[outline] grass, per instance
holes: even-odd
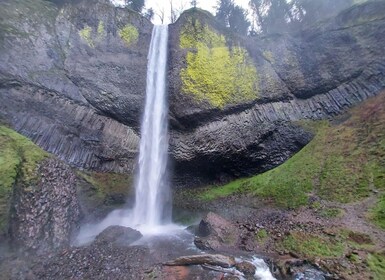
[[[346,203],[360,200],[368,196],[371,190],[384,188],[385,184],[385,93],[367,101],[357,108],[350,110],[350,117],[342,123],[334,124],[328,121],[316,122],[308,122],[301,125],[307,128],[312,128],[316,134],[313,140],[300,151],[284,163],[276,168],[259,175],[249,178],[236,180],[224,186],[209,188],[201,193],[199,197],[204,200],[210,200],[230,195],[236,192],[247,192],[271,202],[277,206],[288,208],[297,208],[308,204],[308,197],[311,192],[326,200]],[[378,213],[385,212],[385,201],[378,208]],[[324,213],[328,215],[334,213]]]
[[[287,236],[285,237],[281,244],[277,245],[282,247],[286,250],[298,253],[301,257],[310,258],[320,257],[327,258],[332,258],[341,257],[344,253],[345,249],[345,245],[339,240],[335,238],[323,236],[318,236],[305,233],[301,232],[292,232]]]
[[[372,273],[373,279],[376,280],[380,280],[384,279],[385,271],[385,255],[383,254],[368,254],[367,261],[369,267]]]
[[[19,180],[27,184],[31,184],[36,178],[35,171],[39,162],[48,157],[48,154],[37,146],[30,140],[14,131],[4,126],[0,125],[0,233],[4,231],[7,224],[9,205],[9,201],[12,193],[13,187],[17,180]]]
[[[266,229],[262,229],[258,230],[258,231],[255,236],[256,241],[260,242],[261,243],[265,242],[269,235]]]
[[[383,229],[385,229],[385,195],[382,195],[376,204],[371,210],[369,216],[372,221],[379,227]]]

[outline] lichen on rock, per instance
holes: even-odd
[[[231,47],[227,46],[225,36],[219,34],[214,30],[205,24],[202,24],[199,20],[191,18],[185,22],[182,28],[180,36],[180,47],[187,50],[186,60],[187,64],[186,68],[182,69],[180,74],[182,82],[182,92],[191,95],[198,101],[207,101],[212,107],[222,108],[229,104],[236,104],[255,100],[258,96],[258,78],[257,71],[250,58],[246,49],[236,45]]]
[[[92,28],[89,26],[87,24],[84,28],[79,31],[79,35],[90,47],[94,47],[94,42],[92,38]]]
[[[134,43],[138,40],[139,34],[138,30],[134,25],[128,24],[121,29],[118,32],[121,39],[125,42],[127,46],[129,46]]]

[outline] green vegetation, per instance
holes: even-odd
[[[0,233],[4,231],[7,224],[7,220],[9,208],[9,200],[12,193],[12,189],[17,179],[25,183],[31,183],[36,178],[35,171],[38,163],[48,156],[48,154],[37,146],[32,142],[23,136],[8,128],[0,125]]]
[[[384,279],[385,271],[385,255],[383,254],[368,254],[367,261],[368,264],[371,271],[372,271],[373,277],[374,280],[380,280]]]
[[[255,239],[259,242],[265,242],[268,237],[268,231],[267,233],[266,229],[260,229],[256,234]]]
[[[118,195],[123,195],[124,197],[128,195],[132,185],[132,178],[129,174],[111,173],[107,173],[85,172],[78,172],[78,174],[94,187],[94,192],[97,199],[103,202],[108,202],[109,198]]]
[[[97,35],[99,40],[100,40],[104,39],[106,34],[105,33],[104,23],[103,21],[99,21],[98,27],[97,30]]]
[[[312,192],[326,200],[345,203],[359,200],[368,196],[371,190],[385,187],[385,93],[367,101],[361,106],[351,110],[349,119],[338,125],[333,125],[327,121],[319,122],[309,122],[302,125],[315,131],[316,135],[312,141],[300,151],[279,167],[254,177],[234,181],[224,186],[211,188],[200,194],[200,199],[209,200],[229,195],[238,191],[248,192],[272,202],[278,206],[289,208],[297,208],[308,203],[308,194]],[[382,199],[375,208],[373,219],[379,223],[384,222],[385,214],[385,199]],[[329,211],[326,215],[335,215]]]
[[[202,24],[197,20],[190,18],[184,25],[181,31],[180,38],[180,48],[188,50],[186,58],[187,62],[187,67],[181,70],[182,90],[183,93],[192,95],[197,101],[205,101],[214,107],[222,108],[226,105],[255,100],[258,96],[258,78],[256,69],[251,60],[246,50],[238,46],[228,47],[224,36],[217,33],[206,25]]]
[[[90,26],[86,25],[83,29],[79,31],[79,35],[90,47],[94,47],[94,43],[92,37],[92,28]]]
[[[371,209],[370,215],[370,219],[378,226],[383,229],[385,229],[385,195],[382,195],[378,202],[376,204],[373,209]]]
[[[128,24],[118,31],[118,33],[121,39],[125,42],[127,46],[129,46],[134,43],[138,40],[139,35],[138,31],[136,27],[130,24]]]
[[[298,253],[302,257],[308,258],[321,257],[328,258],[341,257],[344,253],[345,247],[343,243],[339,240],[335,239],[331,237],[319,236],[308,234],[301,232],[292,232],[277,246],[282,246],[286,250],[292,251]]]

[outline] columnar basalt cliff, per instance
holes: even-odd
[[[146,58],[151,35],[152,24],[135,12],[115,7],[107,1],[83,1],[58,7],[47,1],[18,1],[2,1],[1,13],[2,23],[0,27],[0,90],[1,118],[17,130],[30,138],[46,150],[53,153],[73,165],[89,169],[124,171],[132,170],[139,144],[138,128],[144,99],[146,75]]]
[[[175,161],[176,178],[179,185],[201,185],[215,181],[219,182],[238,176],[254,174],[271,168],[281,163],[301,148],[311,139],[311,135],[297,125],[297,121],[309,119],[315,120],[333,117],[350,107],[376,94],[385,87],[385,72],[384,45],[378,43],[379,38],[385,38],[385,2],[373,2],[365,5],[353,7],[325,23],[319,24],[293,36],[277,34],[264,37],[238,38],[217,26],[212,16],[201,11],[193,9],[184,13],[171,29],[170,82],[170,105],[172,125],[174,129],[172,133],[172,151]],[[232,97],[221,96],[225,102],[219,103],[213,102],[212,91],[197,95],[193,87],[202,88],[205,81],[210,88],[212,81],[208,80],[201,82],[194,72],[198,66],[204,72],[210,64],[219,65],[223,62],[225,67],[230,67],[220,56],[216,57],[215,52],[224,47],[213,44],[214,35],[222,39],[227,45],[229,56],[234,56],[236,48],[248,50],[244,59],[246,64],[254,65],[257,78],[254,85],[253,95],[245,98],[238,92]],[[195,44],[184,46],[186,28]],[[203,65],[199,57],[209,51],[212,55],[205,57],[207,65]],[[239,78],[243,83],[247,82],[244,72]],[[202,36],[202,30],[209,34],[209,40]],[[215,75],[216,69],[211,69],[211,75]],[[186,73],[190,73],[186,80]]]
[[[385,38],[385,3],[379,1],[353,7],[330,20],[313,26],[295,35],[281,34],[241,38],[221,28],[209,13],[196,9],[186,11],[175,24],[170,26],[169,53],[169,94],[171,129],[171,143],[170,152],[173,159],[175,172],[175,185],[192,186],[227,180],[235,177],[258,173],[280,164],[309,142],[312,135],[299,126],[298,120],[331,118],[385,88],[385,66],[383,37]],[[0,118],[14,129],[30,138],[41,147],[76,167],[102,171],[133,172],[139,141],[138,128],[144,102],[147,56],[151,36],[152,24],[134,11],[114,7],[106,0],[82,1],[58,7],[44,0],[5,0],[0,5]]]

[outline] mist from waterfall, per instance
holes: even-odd
[[[168,25],[158,25],[154,26],[148,59],[146,98],[144,114],[141,126],[141,135],[139,161],[139,175],[136,182],[136,188],[135,205],[132,216],[134,225],[144,225],[148,227],[157,226],[166,222],[170,222],[171,211],[170,190],[167,173],[168,143],[168,111],[166,91],[167,57]]]

